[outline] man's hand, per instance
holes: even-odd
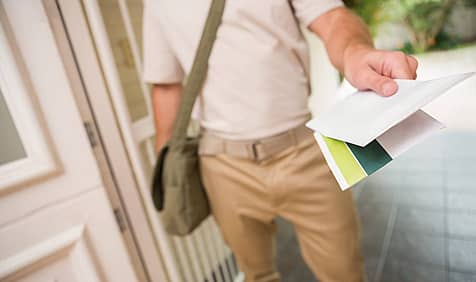
[[[416,70],[418,66],[418,62],[415,58],[406,55],[402,52],[388,51],[382,51],[373,49],[366,46],[348,46],[344,54],[344,74],[348,81],[355,87],[360,90],[365,90],[369,89],[374,91],[383,96],[388,96],[392,95],[397,91],[398,86],[391,78],[406,79],[416,79]]]
[[[364,90],[371,89],[383,96],[389,96],[394,94],[397,90],[398,86],[392,79],[415,79],[418,64],[415,58],[408,56],[401,52],[385,51],[376,50],[373,46],[372,39],[366,26],[361,19],[346,8],[336,8],[320,16],[310,24],[309,29],[318,35],[323,41],[325,45],[330,59],[334,66],[345,75],[347,79],[352,85],[360,90]]]

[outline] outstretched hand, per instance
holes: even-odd
[[[348,81],[355,87],[360,90],[372,90],[383,96],[390,96],[396,93],[398,86],[393,79],[416,79],[416,72],[418,65],[417,60],[413,57],[397,51],[388,51],[376,50],[367,46],[359,46],[347,49],[344,56],[344,74]]]

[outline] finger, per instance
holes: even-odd
[[[404,79],[414,79],[415,73],[410,69],[410,65],[405,54],[401,52],[395,52],[388,58],[388,62],[385,65],[386,68],[391,68],[386,72],[391,73],[391,78]]]
[[[417,77],[417,73],[416,73],[418,66],[418,61],[412,56],[407,56],[407,61],[409,65],[410,71],[411,71],[413,75],[413,79],[416,79]]]
[[[407,56],[402,52],[382,52],[380,56],[372,56],[369,62],[371,67],[377,72],[381,74],[391,78],[406,79],[414,79],[414,72],[410,68],[409,62],[407,60]]]
[[[361,72],[356,86],[360,89],[370,89],[382,96],[390,96],[396,93],[398,86],[391,78],[381,75],[374,71],[374,70],[370,68]]]

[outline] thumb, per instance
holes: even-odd
[[[395,81],[388,77],[383,76],[370,69],[370,70],[363,72],[361,78],[363,88],[370,89],[382,96],[390,96],[396,93],[398,86]]]

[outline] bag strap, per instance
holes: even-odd
[[[171,141],[177,141],[186,138],[187,130],[189,124],[194,103],[201,90],[207,74],[208,65],[208,61],[216,36],[218,28],[221,22],[222,17],[225,4],[225,0],[212,0],[208,15],[196,53],[193,64],[182,94],[182,100],[179,107],[174,129],[172,136]]]

